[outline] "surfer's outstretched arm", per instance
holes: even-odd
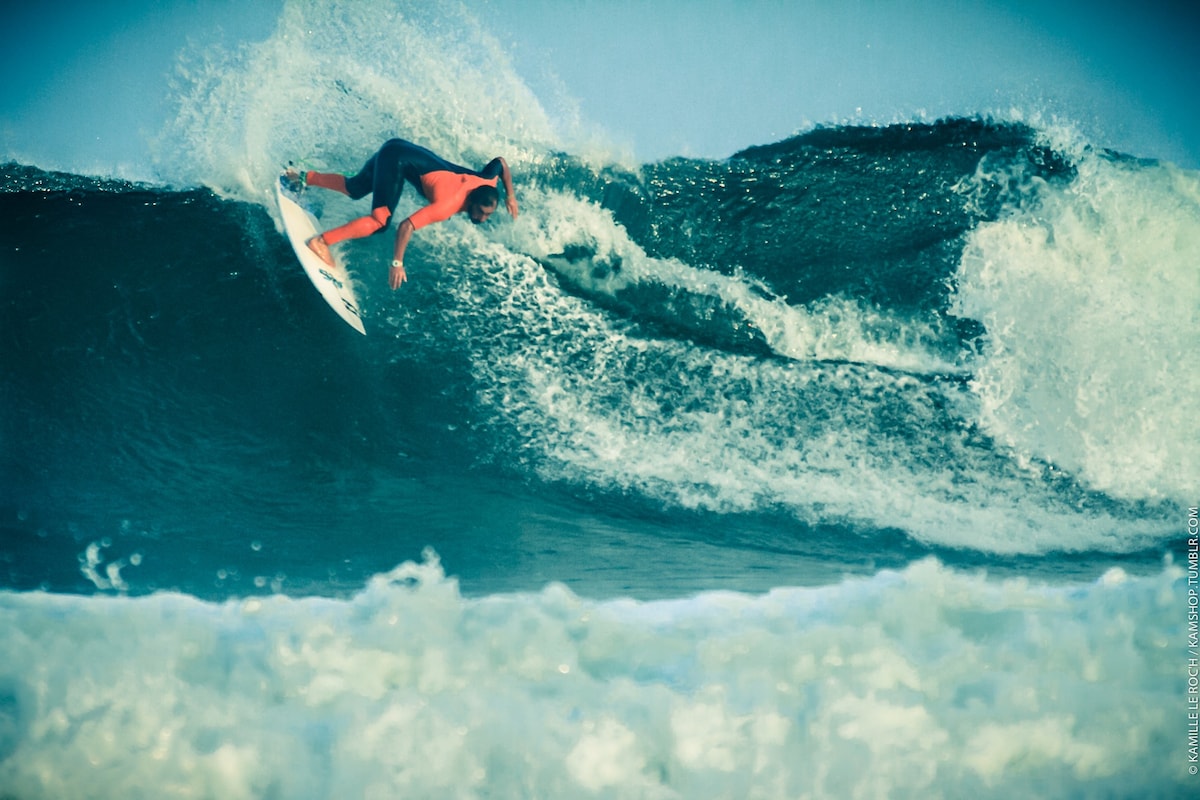
[[[501,168],[501,177],[505,188],[506,198],[506,207],[512,218],[518,217],[518,205],[513,185],[511,172],[506,162],[503,157],[499,157]]]
[[[411,221],[407,218],[399,224],[396,237],[394,252],[394,259],[389,274],[389,287],[396,291],[407,279],[406,273],[403,262],[406,249],[415,229]]]

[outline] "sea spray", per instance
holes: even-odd
[[[501,46],[460,6],[449,1],[379,7],[366,4],[288,0],[271,38],[230,51],[220,48],[184,52],[174,80],[176,113],[157,138],[157,168],[172,182],[184,185],[201,183],[225,196],[263,202],[275,176],[289,160],[333,171],[354,172],[385,140],[397,136],[415,141],[456,162],[485,161],[500,152],[517,165],[552,146],[554,127],[528,88],[514,72]]]

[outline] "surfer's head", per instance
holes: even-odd
[[[499,195],[498,191],[495,187],[488,185],[476,187],[468,194],[465,209],[474,224],[480,224],[486,221],[498,207]]]

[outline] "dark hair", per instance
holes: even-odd
[[[499,192],[495,187],[488,185],[483,185],[476,188],[469,193],[467,198],[468,204],[475,204],[484,207],[498,205],[499,199]]]

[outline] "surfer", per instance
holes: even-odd
[[[414,231],[429,224],[443,221],[458,213],[466,213],[474,224],[485,222],[497,208],[499,200],[498,181],[503,179],[507,210],[513,218],[517,218],[518,208],[509,167],[502,157],[495,158],[479,172],[449,162],[423,147],[398,138],[386,141],[353,178],[337,173],[301,172],[289,167],[286,177],[296,190],[306,185],[337,191],[355,200],[372,193],[372,213],[308,239],[307,246],[328,265],[334,265],[329,248],[339,242],[375,234],[385,229],[396,207],[406,180],[430,203],[402,221],[398,228],[388,284],[394,291],[407,280],[404,264],[405,251]]]

